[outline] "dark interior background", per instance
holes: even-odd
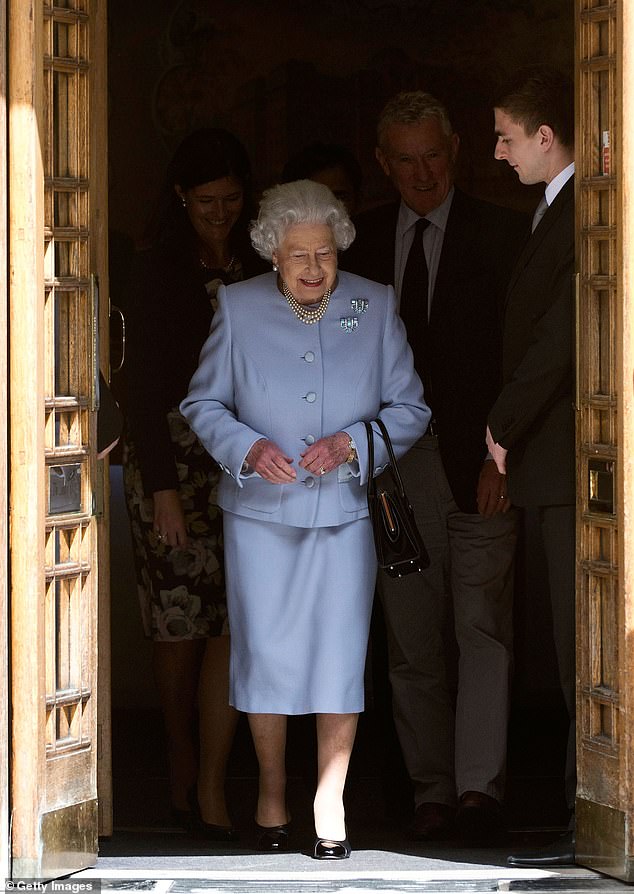
[[[574,14],[571,0],[319,0],[134,0],[109,0],[109,144],[111,301],[121,305],[129,256],[152,208],[168,161],[180,139],[197,126],[220,125],[238,134],[250,153],[257,192],[276,181],[288,156],[314,140],[342,143],[355,153],[364,170],[362,208],[390,198],[391,189],[374,158],[376,116],[387,99],[402,89],[427,89],[447,104],[462,144],[458,181],[468,192],[504,204],[529,210],[538,202],[539,190],[523,188],[509,167],[493,160],[493,119],[488,97],[507,69],[542,60],[572,71],[574,46]],[[537,821],[539,809],[532,816],[527,793],[550,800],[554,822],[562,810],[558,779],[563,763],[563,731],[541,553],[532,519],[527,517],[518,559],[516,606],[516,671],[511,736],[509,785],[519,823]],[[115,714],[115,820],[117,816],[117,793],[140,781],[131,732],[140,729],[145,740],[151,731],[160,749],[160,726],[149,661],[150,645],[142,638],[117,454],[112,467],[113,706]],[[125,407],[125,369],[112,382]],[[237,773],[252,759],[239,750]]]

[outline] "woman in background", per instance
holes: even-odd
[[[261,269],[248,241],[247,226],[250,216],[251,171],[246,152],[235,136],[219,128],[195,131],[182,142],[169,165],[157,213],[144,248],[136,258],[129,299],[128,348],[128,424],[124,460],[124,481],[134,544],[140,602],[145,633],[153,640],[153,669],[165,723],[173,819],[189,828],[193,823],[209,837],[228,841],[234,834],[224,794],[226,765],[238,715],[228,704],[229,641],[223,565],[222,517],[214,498],[219,471],[178,410],[212,322],[218,286],[239,281]],[[197,702],[200,743],[195,736]]]

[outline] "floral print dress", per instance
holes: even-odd
[[[153,523],[153,499],[144,490],[141,457],[133,435],[128,432],[123,451],[124,485],[132,535],[139,601],[145,635],[156,641],[179,641],[229,634],[225,589],[221,510],[216,506],[216,494],[220,471],[178,410],[177,403],[166,412],[168,435],[178,482],[176,486],[182,503],[188,535],[188,545],[185,549],[172,547],[158,540]],[[231,270],[211,275],[203,285],[207,294],[209,319],[215,309],[218,286],[242,279],[242,269],[237,263]],[[154,345],[154,355],[158,354],[169,365],[170,379],[177,373],[181,374],[185,362],[169,362],[161,348]],[[208,324],[200,334],[194,361],[194,369],[200,347],[208,334]],[[183,380],[180,397],[184,397],[193,367]],[[154,378],[154,374],[146,369],[136,372]],[[176,338],[173,327],[167,338]],[[202,328],[197,320],[196,329]]]
[[[179,493],[184,512],[189,540],[187,549],[175,548],[158,541],[153,525],[153,500],[144,494],[141,475],[134,444],[128,439],[124,452],[124,480],[134,546],[138,591],[145,635],[155,640],[168,641],[203,638],[228,633],[224,578],[221,510],[215,504],[215,493],[220,472],[217,466],[194,435],[176,407],[167,415],[179,480]]]

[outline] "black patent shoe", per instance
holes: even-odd
[[[191,834],[198,838],[210,841],[229,843],[238,840],[239,836],[238,832],[231,826],[220,825],[206,822],[202,817],[198,800],[196,786],[193,786],[188,793],[188,799],[190,804],[192,817]]]
[[[257,848],[261,851],[274,852],[285,851],[289,849],[290,827],[289,823],[281,824],[270,827],[261,826],[256,822],[256,829],[258,834],[257,843]]]
[[[317,837],[315,841],[312,857],[319,860],[340,860],[349,858],[351,851],[351,847],[348,838],[342,841],[331,840]]]

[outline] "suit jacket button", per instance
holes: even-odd
[[[308,434],[304,439],[305,444],[309,446],[310,446],[315,443],[316,438],[312,434]]]
[[[307,488],[313,488],[315,485],[315,479],[311,477],[307,477],[309,478],[304,479],[304,483]]]
[[[303,358],[306,362],[311,363],[315,360],[315,355],[312,351],[308,351],[304,354]]]
[[[306,394],[305,399],[308,403],[314,403],[317,397],[316,393],[311,391]]]

